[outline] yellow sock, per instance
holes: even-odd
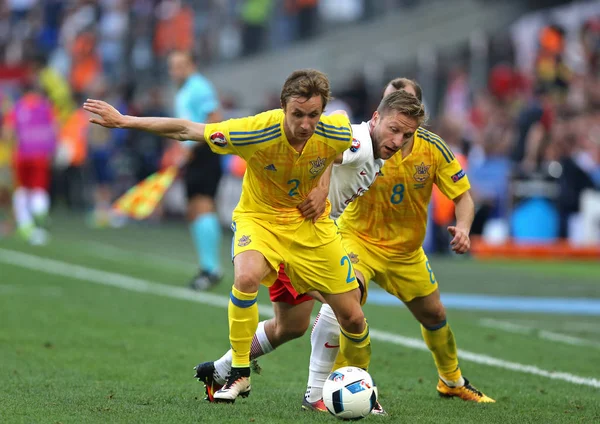
[[[340,368],[348,366],[349,364],[346,358],[342,355],[341,350],[340,351],[339,349],[336,357],[335,362],[331,371],[334,371]]]
[[[424,341],[432,353],[439,374],[446,382],[456,382],[460,380],[462,376],[459,366],[457,355],[457,349],[455,339],[452,331],[449,325],[445,322],[436,329],[428,329],[421,325],[421,330]]]
[[[341,333],[340,340],[340,348],[338,358],[341,356],[347,359],[347,365],[358,367],[367,370],[370,362],[371,352],[371,348],[369,332],[369,328],[365,319],[365,327],[362,333],[350,333],[340,328]]]
[[[232,367],[249,367],[251,343],[257,328],[259,319],[257,300],[257,296],[258,292],[250,293],[244,293],[232,287],[228,308],[229,330],[229,336],[232,349]]]

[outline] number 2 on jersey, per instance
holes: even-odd
[[[292,179],[288,181],[287,184],[294,184],[294,186],[290,189],[289,193],[288,191],[289,196],[294,196],[298,194],[298,193],[297,189],[300,183],[301,182],[297,179]]]
[[[398,204],[402,202],[403,201],[405,188],[404,184],[397,184],[393,187],[392,191],[392,195],[390,199],[392,204]]]
[[[351,262],[348,256],[343,256],[341,259],[341,266],[345,266],[344,265],[346,261],[348,264],[348,271],[346,281],[346,283],[350,283],[356,280],[356,277],[352,276],[352,267]]]

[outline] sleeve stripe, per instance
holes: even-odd
[[[429,133],[429,136],[434,140],[438,142],[449,154],[452,160],[453,158],[454,160],[454,155],[450,148],[449,147],[444,141],[442,138],[433,133]]]
[[[325,128],[318,125],[317,124],[317,129],[318,129],[323,132],[336,135],[340,135],[345,136],[343,135],[350,136],[351,134],[351,132],[347,131],[336,131],[328,129]]]
[[[349,142],[351,141],[351,137],[350,134],[347,134],[346,137],[342,138],[343,137],[337,137],[321,132],[320,131],[318,128],[316,131],[315,129],[315,134],[319,135],[325,138],[330,139],[338,140],[342,141]]]
[[[438,136],[420,127],[417,132],[420,136],[428,141],[436,144],[446,151],[452,161],[455,158],[452,152],[445,142]]]
[[[237,135],[250,135],[254,134],[257,135],[261,133],[267,132],[279,127],[281,125],[278,123],[274,125],[263,129],[250,131],[232,131],[230,132],[230,136]]]
[[[351,129],[347,127],[343,126],[342,127],[338,127],[328,124],[326,124],[319,120],[318,125],[322,125],[323,127],[332,129],[334,130],[351,132]]]
[[[230,132],[231,140],[232,141],[249,141],[258,140],[262,138],[270,136],[274,134],[280,134],[281,132],[280,128],[276,128],[270,131],[266,131],[260,134],[244,137],[240,137],[232,136]]]
[[[236,143],[232,142],[233,145],[236,146],[243,146],[247,145],[258,144],[264,142],[269,141],[273,139],[278,138],[282,135],[280,134],[282,133],[278,132],[277,133],[267,138],[259,140],[247,142],[240,143]]]
[[[434,145],[442,154],[447,162],[450,163],[452,160],[447,155],[444,149],[438,145],[438,144],[427,137],[422,135],[421,134],[421,138],[426,141]]]

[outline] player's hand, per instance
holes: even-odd
[[[311,219],[314,223],[322,216],[325,211],[326,207],[326,201],[328,193],[328,190],[322,187],[315,187],[308,195],[306,199],[302,203],[298,205],[298,208],[302,214],[306,219]]]
[[[468,232],[467,232],[460,228],[454,226],[450,226],[446,228],[450,234],[453,238],[450,243],[452,247],[452,251],[458,254],[462,254],[467,253],[470,249],[470,240]]]
[[[93,113],[100,117],[93,117],[89,119],[90,122],[109,128],[120,128],[124,126],[125,118],[119,111],[109,104],[101,100],[87,99],[82,107],[87,111]]]

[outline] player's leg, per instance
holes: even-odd
[[[391,271],[382,280],[382,287],[402,300],[420,324],[423,338],[432,354],[439,375],[438,392],[444,396],[457,396],[463,399],[481,402],[493,402],[493,400],[475,389],[462,375],[459,365],[457,348],[455,338],[451,328],[446,319],[446,312],[441,300],[436,279],[428,260],[423,251],[419,250],[412,259],[403,264],[390,265]]]
[[[311,333],[311,353],[309,365],[309,373],[306,392],[303,404],[303,409],[314,410],[326,410],[322,401],[322,389],[326,379],[333,369],[337,369],[334,365],[339,351],[340,337],[340,327],[334,312],[330,305],[323,303],[313,325]],[[366,290],[363,283],[364,277],[356,267],[355,271],[360,287],[361,302],[365,298]]]
[[[269,288],[274,310],[274,317],[266,321],[259,322],[251,344],[250,359],[252,360],[269,353],[282,344],[288,341],[301,336],[305,333],[310,323],[310,316],[315,300],[306,295],[298,295],[294,290],[293,294],[280,279],[288,277],[280,271],[280,278]],[[207,400],[213,401],[214,392],[223,386],[231,372],[233,353],[230,348],[218,361],[201,363],[196,368],[196,378],[205,383]]]
[[[257,330],[252,340],[250,354],[250,359],[253,360],[271,352],[281,345],[287,342],[300,337],[304,335],[310,324],[310,315],[312,311],[314,303],[314,299],[307,297],[305,301],[299,303],[283,302],[277,302],[273,303],[274,313],[274,317],[258,323]],[[232,360],[232,350],[230,349],[221,358],[214,362],[217,381],[225,380],[230,373]]]
[[[186,168],[185,177],[186,193],[188,197],[188,209],[187,214],[191,236],[197,253],[199,268],[199,274],[191,280],[190,287],[196,290],[205,290],[217,284],[221,279],[221,228],[215,206],[215,197],[218,184],[222,173],[219,155],[212,154],[206,146],[197,146],[191,153],[192,157]]]
[[[29,196],[30,174],[31,176],[29,161],[23,158],[19,158],[15,155],[13,166],[16,187],[13,193],[12,198],[13,209],[19,235],[25,240],[29,241],[35,227],[33,217],[31,213],[29,202]]]
[[[232,366],[230,375],[225,385],[214,394],[215,401],[234,402],[238,395],[246,396],[250,390],[250,351],[252,339],[257,328],[259,318],[257,301],[258,289],[262,280],[273,270],[261,252],[253,250],[249,250],[237,254],[234,259],[234,284],[231,291],[228,309],[229,331],[229,338],[232,349]]]
[[[44,244],[48,241],[47,225],[50,202],[49,190],[50,184],[50,158],[40,158],[35,161],[35,166],[32,172],[31,179],[32,187],[29,200],[30,208],[35,223],[37,227],[34,232],[33,241],[37,244]]]
[[[368,327],[360,303],[359,287],[351,261],[343,247],[341,237],[338,233],[336,225],[330,220],[321,220],[313,224],[309,221],[305,222],[305,227],[297,230],[294,240],[290,247],[289,268],[286,263],[286,269],[293,285],[299,293],[304,293],[314,290],[319,291],[335,313],[341,328],[340,349],[351,365],[367,369],[370,361],[370,340]],[[315,245],[313,240],[319,240],[321,244]]]

